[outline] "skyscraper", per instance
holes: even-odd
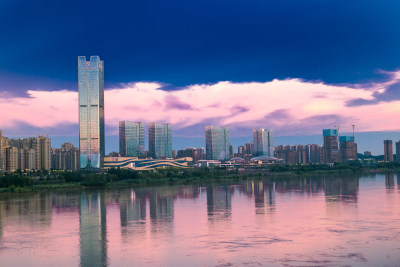
[[[223,128],[215,126],[205,126],[206,149],[206,160],[229,160],[229,154],[230,156],[229,147],[229,128]]]
[[[323,129],[324,152],[324,162],[327,163],[332,163],[339,162],[340,160],[339,148],[338,141],[338,130],[336,129]]]
[[[384,161],[393,161],[393,149],[392,140],[384,140]]]
[[[396,162],[400,163],[400,141],[395,143],[396,157]]]
[[[149,133],[148,131],[149,137],[149,156],[155,159],[160,158],[172,158],[172,125],[168,123],[163,124],[161,123],[153,122],[149,124]]]
[[[259,129],[253,129],[253,155],[256,156],[266,155],[269,156],[274,156],[273,139],[273,131],[272,129],[268,130],[268,129],[261,128]]]
[[[119,124],[119,151],[121,155],[125,157],[144,157],[145,147],[144,127],[144,123],[140,122],[120,121]]]
[[[99,56],[91,56],[90,61],[86,61],[86,56],[78,56],[78,71],[79,93],[79,132],[80,164],[80,168],[84,169],[99,168],[103,167],[103,162],[105,151],[104,122],[104,63],[100,60]]]

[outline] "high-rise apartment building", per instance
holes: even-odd
[[[69,142],[68,142],[61,145],[61,148],[52,149],[52,169],[67,170],[77,170],[80,168],[79,163],[79,149]]]
[[[259,128],[261,129],[253,129],[253,155],[256,156],[266,155],[269,156],[274,156],[273,139],[273,130],[271,129],[267,130],[269,129]]]
[[[149,156],[155,159],[160,158],[172,158],[172,125],[168,123],[162,124],[164,123],[151,122],[153,123],[149,123],[148,129],[149,141]]]
[[[357,145],[354,141],[354,137],[352,136],[341,136],[339,137],[340,145],[340,158],[342,162],[345,162],[349,160],[353,160],[357,159]]]
[[[205,126],[206,152],[206,160],[229,160],[230,153],[229,148],[229,129],[215,126]]]
[[[5,149],[8,144],[8,140],[7,138],[3,136],[2,130],[0,130],[0,170],[6,170],[6,151]]]
[[[12,147],[8,146],[5,150],[6,150],[6,170],[9,171],[14,171],[18,169],[19,168],[18,163],[18,148],[16,147]]]
[[[145,147],[144,124],[144,122],[140,122],[120,121],[119,124],[119,153],[124,157],[137,157],[142,158],[144,157]]]
[[[78,72],[79,94],[79,138],[80,160],[80,169],[97,169],[102,167],[104,159],[105,149],[104,118],[104,63],[101,61],[99,56],[91,56],[90,61],[86,61],[86,56],[78,56]]]
[[[287,164],[314,164],[322,162],[322,147],[318,145],[314,144],[307,145],[297,145],[293,146],[287,145],[282,145],[275,147],[275,157],[283,159]]]
[[[2,170],[7,170],[11,171],[17,169],[37,169],[35,170],[47,169],[48,170],[52,168],[51,145],[51,139],[47,137],[43,136],[34,137],[14,139],[9,139],[4,137],[0,137],[0,146],[2,146],[1,143],[6,144],[3,148],[2,164],[4,165]]]
[[[384,140],[384,161],[393,161],[393,149],[392,140]]]
[[[336,129],[323,129],[324,152],[324,162],[327,163],[333,163],[338,162],[340,161],[340,157],[338,139],[338,130]]]

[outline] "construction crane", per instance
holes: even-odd
[[[337,128],[338,132],[338,136],[340,136],[340,127],[343,126],[352,126],[353,134],[353,142],[355,142],[355,126],[357,126],[353,123],[349,125],[336,125],[333,127]]]

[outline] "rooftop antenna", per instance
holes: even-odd
[[[355,142],[355,124],[354,123],[352,124],[353,130],[353,142]]]

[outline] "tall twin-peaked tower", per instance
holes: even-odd
[[[101,61],[99,56],[91,56],[89,61],[87,61],[85,56],[78,56],[78,73],[79,95],[79,137],[80,159],[80,169],[98,169],[103,167],[103,162],[105,151],[104,115],[104,63]]]

